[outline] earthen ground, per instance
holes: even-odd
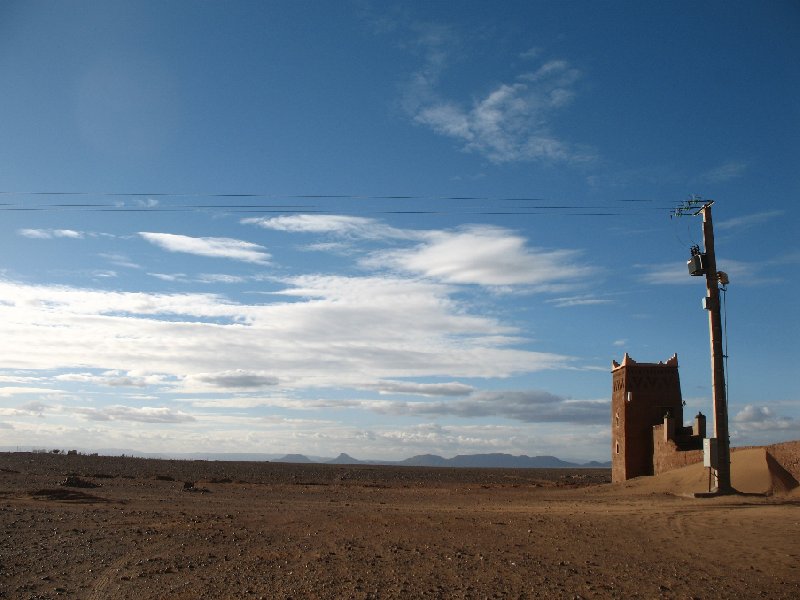
[[[0,456],[0,598],[38,600],[61,598],[99,599],[400,598],[800,598],[800,496],[796,493],[692,499],[663,490],[653,478],[612,486],[609,470],[453,469],[149,460],[124,458],[7,453]],[[60,486],[70,474],[72,484],[95,484],[99,487]]]

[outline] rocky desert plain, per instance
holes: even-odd
[[[700,463],[662,475],[612,485],[608,469],[476,469],[244,462],[180,461],[42,453],[0,453],[0,598],[35,600],[63,598],[90,599],[409,598],[772,598],[800,599],[800,441],[761,448],[737,449],[732,456],[732,479],[740,494],[694,499],[690,493],[707,489],[707,473]]]

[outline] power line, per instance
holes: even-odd
[[[653,199],[639,198],[615,199],[603,204],[571,203],[554,203],[546,198],[536,197],[415,195],[392,194],[386,195],[238,193],[100,192],[78,191],[0,191],[0,197],[65,197],[136,198],[139,204],[120,202],[56,202],[31,204],[24,202],[0,203],[0,211],[27,211],[31,212],[76,211],[88,212],[155,213],[205,211],[223,211],[229,213],[273,214],[354,212],[326,206],[324,201],[371,201],[375,204],[386,201],[398,201],[447,203],[436,210],[393,207],[383,210],[365,210],[365,205],[358,208],[357,212],[371,212],[377,214],[420,214],[441,215],[454,214],[477,215],[546,215],[587,216],[620,216],[645,212],[675,210],[670,206],[657,205]],[[262,199],[268,202],[247,204],[185,202],[178,204],[170,201],[201,199]],[[303,199],[320,201],[324,204],[278,203],[282,200]],[[141,198],[158,199],[151,203],[143,204]],[[502,203],[511,203],[507,211]],[[630,206],[636,202],[636,209]]]
[[[520,201],[539,202],[548,201],[548,198],[538,197],[475,196],[418,195],[402,195],[398,194],[386,195],[340,194],[286,194],[264,193],[221,193],[199,192],[114,192],[92,191],[20,191],[0,190],[0,196],[88,196],[111,197],[150,197],[173,198],[201,197],[206,198],[294,198],[337,199],[416,199],[439,200],[472,200],[495,201]],[[655,202],[655,199],[637,198],[631,199],[624,198],[612,200],[616,202]],[[95,206],[99,204],[64,204],[71,206]]]

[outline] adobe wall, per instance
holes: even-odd
[[[652,432],[653,445],[652,464],[653,474],[658,475],[662,473],[703,461],[703,449],[687,450],[681,450],[676,442],[672,439],[666,439],[664,432],[664,423],[653,427]]]
[[[779,464],[791,474],[796,480],[800,481],[800,441],[790,441],[767,446],[767,451],[777,460]]]

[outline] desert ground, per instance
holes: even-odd
[[[662,475],[611,485],[609,470],[468,469],[150,460],[124,457],[14,453],[0,453],[0,598],[37,600],[61,598],[101,599],[398,598],[800,598],[800,496],[798,489],[800,441],[770,451],[760,448],[733,452],[733,484],[748,494],[693,499],[684,493],[704,490],[708,477],[700,464]]]

